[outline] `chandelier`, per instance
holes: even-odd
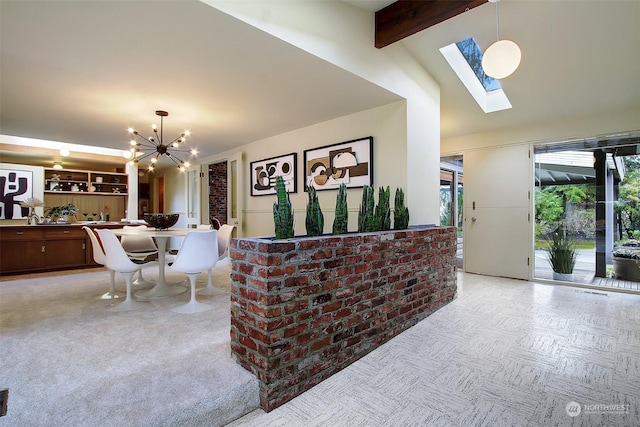
[[[189,150],[181,149],[182,145],[190,134],[190,131],[186,130],[170,142],[165,143],[163,135],[163,118],[169,115],[167,111],[158,110],[154,113],[160,117],[161,121],[159,134],[156,123],[151,126],[155,136],[144,137],[139,132],[132,128],[128,129],[129,133],[137,136],[139,140],[132,139],[130,142],[131,148],[130,150],[133,157],[132,163],[139,163],[140,161],[150,157],[149,171],[154,171],[154,166],[163,155],[167,157],[182,171],[190,166],[189,162],[180,158],[178,153],[185,153],[189,156],[197,154],[196,150],[190,149]]]

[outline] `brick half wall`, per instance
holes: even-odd
[[[231,351],[236,361],[257,376],[260,386],[261,408],[270,411],[319,383],[431,314],[454,299],[457,291],[456,276],[456,230],[452,227],[432,227],[404,230],[276,240],[253,238],[232,239],[230,251],[231,267]]]

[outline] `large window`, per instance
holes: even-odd
[[[616,247],[626,240],[640,234],[640,146],[635,137],[614,139],[606,138],[556,144],[546,144],[535,147],[535,278],[568,281],[599,286],[616,279],[612,259]]]

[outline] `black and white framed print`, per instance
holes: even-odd
[[[276,194],[275,183],[277,176],[282,176],[288,193],[297,193],[297,153],[291,153],[286,155],[271,158],[253,162],[250,163],[250,171],[251,195],[254,196]]]

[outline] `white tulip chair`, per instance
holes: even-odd
[[[134,274],[144,265],[148,265],[156,261],[132,261],[127,255],[118,238],[114,235],[112,231],[107,229],[101,229],[97,231],[103,246],[106,258],[106,267],[111,270],[118,272],[124,275],[126,283],[126,297],[123,302],[111,308],[112,311],[127,311],[142,308],[145,304],[133,299],[131,290]]]
[[[131,235],[123,235],[121,238],[121,244],[128,256],[132,259],[143,260],[150,256],[158,253],[158,249],[152,236],[144,235],[137,236]],[[141,233],[149,227],[142,225],[137,226],[124,226],[122,229],[132,233]],[[152,283],[143,278],[142,269],[139,269],[138,278],[133,283],[133,285],[148,285]]]
[[[94,262],[95,262],[106,267],[106,256],[102,247],[101,243],[98,239],[96,232],[87,226],[81,227],[86,231],[90,239],[92,246],[92,251]],[[99,299],[116,299],[121,297],[117,293],[115,287],[115,271],[108,269],[110,276],[110,291],[102,295]]]
[[[170,269],[180,272],[186,273],[189,279],[191,286],[191,292],[190,301],[186,304],[174,308],[173,311],[181,313],[193,313],[205,311],[214,307],[208,304],[202,303],[196,300],[196,282],[198,275],[202,272],[212,269],[215,265],[218,259],[218,239],[216,230],[198,231],[194,230],[186,235],[179,250],[174,262],[170,265]]]
[[[225,259],[228,255],[229,247],[231,236],[235,226],[233,225],[224,224],[220,226],[217,231],[218,237],[218,261]],[[208,277],[207,286],[198,290],[197,293],[203,295],[213,295],[215,292],[212,282],[212,268],[208,272]],[[212,228],[211,226],[206,224],[197,226],[199,230]]]

